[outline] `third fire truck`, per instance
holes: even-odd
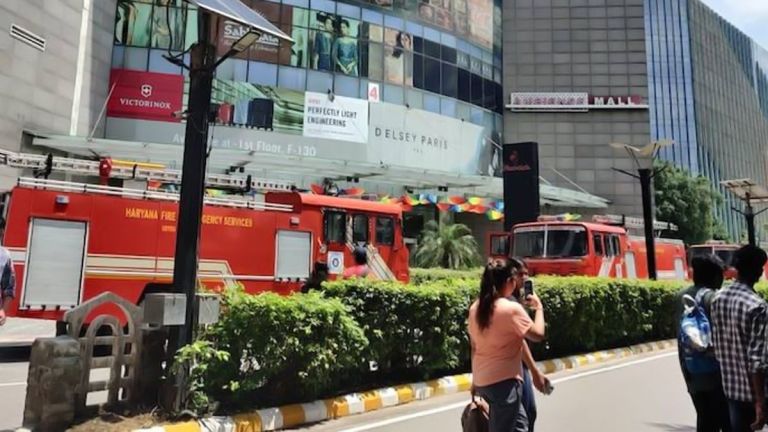
[[[557,216],[543,216],[536,222],[519,224],[514,227],[511,234],[503,233],[492,233],[490,238],[491,256],[504,256],[508,254],[524,258],[532,274],[546,274],[566,276],[575,275],[622,278],[648,278],[646,255],[647,251],[644,238],[629,235],[627,227],[642,228],[642,220],[635,218],[610,216],[596,216],[592,222],[569,221]],[[681,240],[658,238],[655,241],[658,279],[683,279],[687,278],[687,268],[685,246]],[[669,229],[672,225],[657,222],[654,229]]]

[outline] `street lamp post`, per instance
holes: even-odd
[[[652,142],[642,148],[639,148],[621,143],[610,143],[611,146],[618,149],[624,149],[634,161],[637,168],[637,175],[621,169],[614,168],[615,171],[622,173],[639,180],[641,185],[641,190],[643,214],[643,219],[647,264],[649,277],[652,281],[657,279],[657,273],[655,252],[654,223],[652,196],[652,180],[658,172],[653,169],[653,163],[660,149],[674,143],[670,140],[662,140]]]
[[[755,225],[755,217],[765,212],[768,208],[755,212],[753,204],[768,202],[768,189],[758,185],[753,180],[748,179],[726,180],[719,183],[731,192],[744,202],[745,208],[743,211],[734,207],[731,209],[744,216],[747,225],[748,241],[750,245],[756,246],[757,244]]]
[[[197,319],[196,300],[199,241],[205,190],[209,114],[213,81],[216,68],[228,58],[247,49],[265,32],[287,41],[292,39],[238,0],[187,0],[198,6],[198,20],[199,40],[190,49],[190,63],[187,67],[179,57],[166,56],[169,61],[189,69],[189,90],[183,158],[182,173],[173,275],[174,292],[185,294],[186,304],[184,325],[171,331],[168,349],[170,354],[176,353],[180,348],[193,342]],[[247,30],[225,55],[216,60],[216,49],[210,40],[211,28],[211,13],[218,13],[235,20],[246,26]],[[181,401],[180,394],[186,378],[183,373],[175,376],[175,386],[174,408],[178,408]]]

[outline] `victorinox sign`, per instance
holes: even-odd
[[[111,95],[109,99],[107,115],[113,117],[118,117],[175,122],[180,120],[173,115],[182,109],[184,79],[182,75],[165,74],[117,69],[113,69],[110,76],[110,83]]]

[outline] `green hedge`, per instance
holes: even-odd
[[[419,285],[410,285],[362,280],[335,282],[324,285],[322,293],[298,294],[287,297],[270,294],[251,296],[236,292],[227,295],[221,320],[201,336],[212,348],[230,354],[217,357],[205,368],[204,385],[207,394],[227,406],[273,406],[278,404],[309,401],[350,391],[467,371],[469,367],[469,348],[466,321],[468,307],[477,296],[479,277],[440,280],[436,271],[432,276],[418,277]],[[532,345],[537,360],[673,337],[678,320],[674,315],[674,294],[685,285],[681,282],[654,282],[572,277],[537,277],[535,288],[545,305],[547,324],[547,342]],[[768,294],[768,286],[762,284],[758,290],[764,295]],[[378,366],[371,371],[371,361]]]
[[[226,360],[215,360],[206,369],[204,380],[206,392],[215,399],[231,407],[269,406],[293,402],[298,397],[307,401],[324,396],[333,389],[345,385],[345,373],[359,367],[363,352],[368,343],[362,330],[339,301],[325,298],[317,293],[285,297],[270,293],[253,296],[238,291],[225,295],[225,308],[219,322],[207,330],[201,338],[211,342],[215,349],[230,353]]]
[[[453,283],[458,281],[469,280],[479,280],[483,269],[463,270],[456,270],[437,268],[410,268],[410,282],[414,285],[420,285],[428,283],[439,282]]]

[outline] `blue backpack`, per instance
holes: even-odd
[[[712,293],[710,289],[701,289],[694,298],[689,295],[683,295],[683,313],[681,317],[679,333],[679,341],[682,348],[682,356],[685,368],[690,374],[702,374],[719,372],[719,363],[715,357],[712,342],[712,334],[710,322],[703,305],[703,300],[705,295]]]

